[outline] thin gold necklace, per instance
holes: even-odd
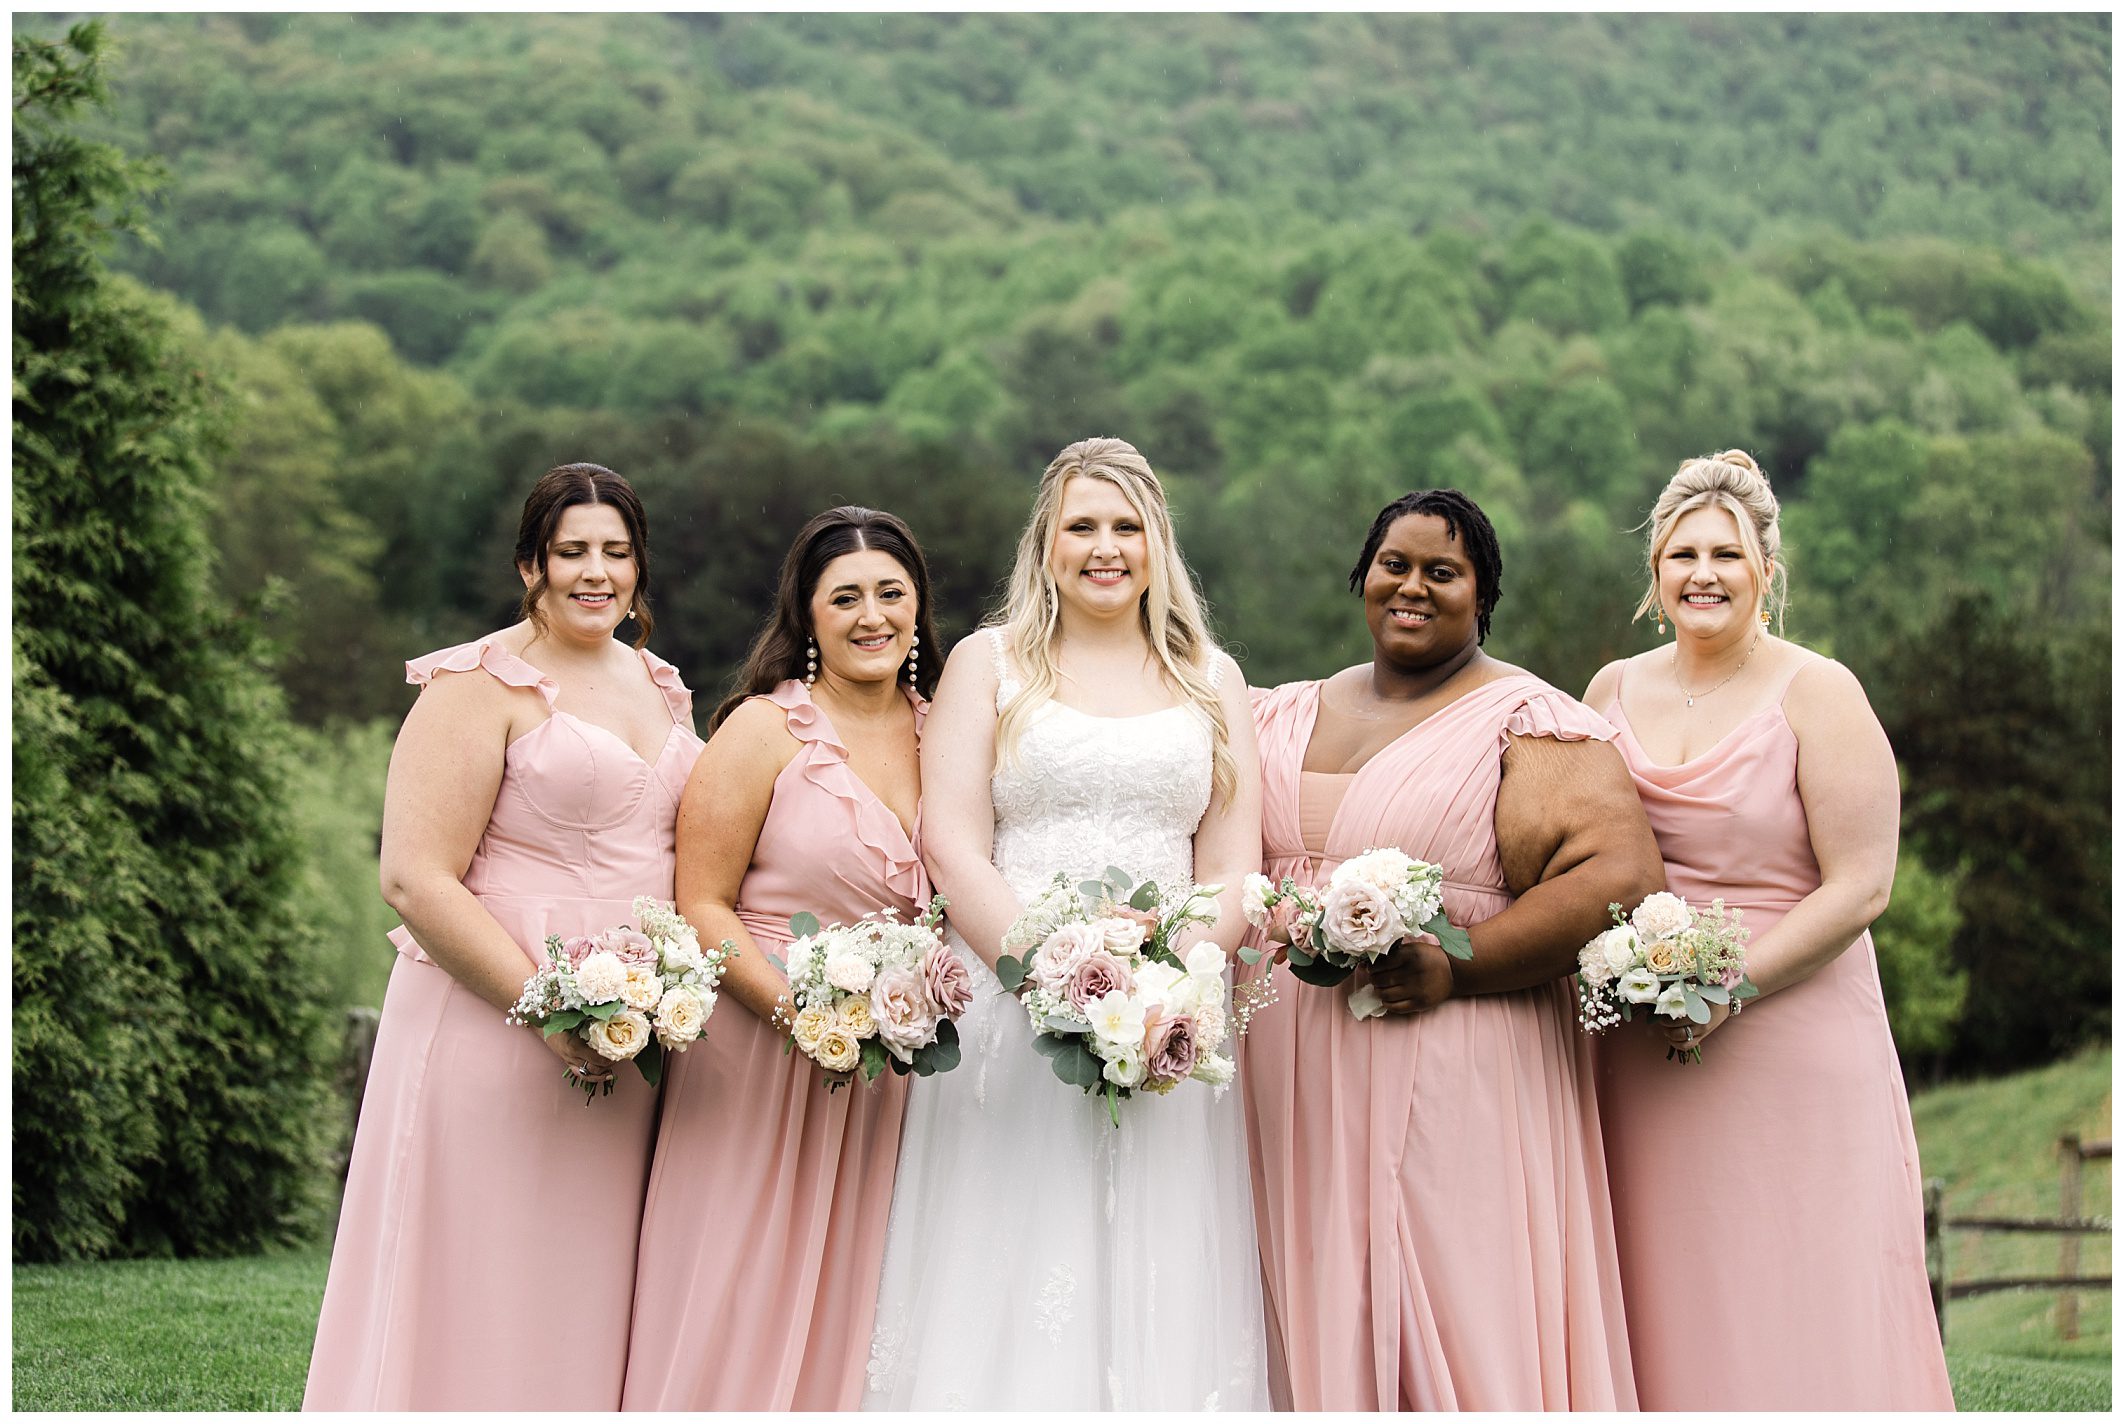
[[[1677,687],[1684,693],[1686,706],[1692,708],[1697,697],[1708,697],[1734,679],[1748,664],[1763,638],[1759,631],[1740,663],[1731,673],[1700,693],[1690,693],[1680,678],[1678,664],[1679,650],[1677,644],[1670,662],[1670,669]]]

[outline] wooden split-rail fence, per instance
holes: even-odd
[[[2053,1319],[2060,1340],[2079,1338],[2078,1291],[2111,1288],[2110,1275],[2083,1275],[2080,1271],[2081,1236],[2108,1234],[2112,1229],[2109,1217],[2084,1215],[2082,1176],[2087,1161],[2110,1159],[2112,1145],[2106,1140],[2085,1142],[2075,1133],[2059,1138],[2060,1178],[2060,1215],[2056,1218],[2030,1218],[1946,1215],[1943,1206],[1943,1181],[1931,1178],[1925,1185],[1926,1256],[1933,1303],[1943,1341],[1946,1329],[1946,1307],[1949,1301],[2002,1290],[2047,1290],[2059,1292]],[[1987,1278],[1949,1281],[1944,1236],[1947,1230],[2054,1234],[2060,1236],[2059,1266],[2055,1275]]]

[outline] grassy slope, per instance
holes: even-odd
[[[14,1269],[14,1406],[18,1409],[291,1409],[299,1405],[325,1270],[326,1254],[315,1251],[226,1261],[114,1263]],[[1927,1173],[1945,1179],[1948,1214],[2055,1215],[2058,1208],[2054,1143],[2059,1132],[2076,1129],[2089,1138],[2109,1134],[2110,1053],[2105,1049],[2011,1078],[1945,1087],[1918,1095],[1914,1111]],[[2082,1296],[2080,1340],[2058,1342],[2050,1321],[2055,1296],[2013,1292],[1958,1302],[1949,1312],[1949,1359],[1958,1401],[1964,1409],[2105,1409],[2111,1400],[2109,1302],[2106,1292]],[[1957,1279],[2055,1269],[2057,1240],[1952,1233],[1949,1238],[1949,1273]],[[2108,1169],[2096,1163],[2087,1174],[2087,1211],[2106,1214],[2109,1207]],[[2108,1238],[2089,1238],[2083,1248],[2082,1271],[2096,1275],[2109,1270]]]

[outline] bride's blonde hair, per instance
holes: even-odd
[[[1059,626],[1059,592],[1049,565],[1065,485],[1077,477],[1103,480],[1117,488],[1143,523],[1149,550],[1145,593],[1139,601],[1140,628],[1165,674],[1206,717],[1212,733],[1213,789],[1227,802],[1237,789],[1237,768],[1220,699],[1210,679],[1210,660],[1219,649],[1209,632],[1200,596],[1176,543],[1163,487],[1141,453],[1120,438],[1100,437],[1077,442],[1063,449],[1043,472],[1032,513],[1019,542],[1003,608],[984,625],[1001,629],[1009,652],[1023,676],[1022,686],[1001,711],[996,732],[998,760],[1010,762],[1031,715],[1054,695],[1058,679],[1053,643]]]

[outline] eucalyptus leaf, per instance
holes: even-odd
[[[1104,880],[1120,893],[1126,893],[1134,881],[1127,872],[1110,864],[1104,871]]]
[[[609,1002],[590,1006],[584,1011],[588,1017],[602,1021],[610,1019],[625,1007],[623,1001],[615,1000]]]
[[[1157,909],[1159,902],[1158,887],[1154,881],[1145,881],[1129,898],[1128,903],[1130,907],[1139,911],[1151,911]]]
[[[660,1084],[664,1068],[664,1051],[661,1044],[652,1039],[636,1057],[634,1061],[644,1080],[652,1087]]]
[[[889,1055],[883,1044],[876,1038],[862,1040],[860,1048],[860,1068],[865,1082],[874,1081],[883,1070]]]
[[[950,1020],[940,1023],[937,1041],[924,1050],[918,1058],[926,1054],[937,1072],[949,1071],[959,1066],[962,1060],[961,1044]]]
[[[1000,955],[996,967],[996,976],[1006,991],[1014,991],[1022,985],[1026,976],[1030,955],[1023,960],[1007,955]]]
[[[1710,1006],[1700,997],[1692,993],[1686,997],[1686,1009],[1688,1018],[1694,1023],[1699,1024],[1708,1023],[1711,1017]]]
[[[1730,992],[1722,986],[1716,985],[1706,985],[1699,988],[1698,992],[1704,1000],[1714,1003],[1725,1004],[1730,1002]]]
[[[543,1022],[542,1031],[546,1036],[576,1028],[584,1021],[585,1016],[581,1011],[564,1009],[551,1015]]]
[[[1449,923],[1442,912],[1423,924],[1422,929],[1435,937],[1446,953],[1455,958],[1465,960],[1472,959],[1472,946],[1468,932]]]
[[[1060,1015],[1050,1015],[1043,1020],[1043,1026],[1056,1033],[1068,1036],[1082,1035],[1089,1033],[1089,1024]]]
[[[1034,1051],[1050,1058],[1054,1058],[1065,1050],[1071,1043],[1071,1039],[1058,1037],[1048,1034],[1037,1034],[1032,1043]]]
[[[782,956],[769,952],[765,952],[764,956],[771,965],[786,978],[788,973],[787,964]],[[729,945],[730,941],[725,941],[725,945]]]
[[[820,922],[816,915],[807,911],[801,911],[790,918],[789,925],[792,935],[796,938],[804,938],[817,934],[821,927]]]
[[[1107,887],[1103,882],[1094,880],[1086,880],[1079,883],[1078,888],[1079,892],[1089,900],[1095,902],[1104,898],[1107,893]]]
[[[1241,963],[1251,966],[1258,963],[1265,955],[1266,951],[1252,946],[1242,945],[1237,952],[1237,956]]]

